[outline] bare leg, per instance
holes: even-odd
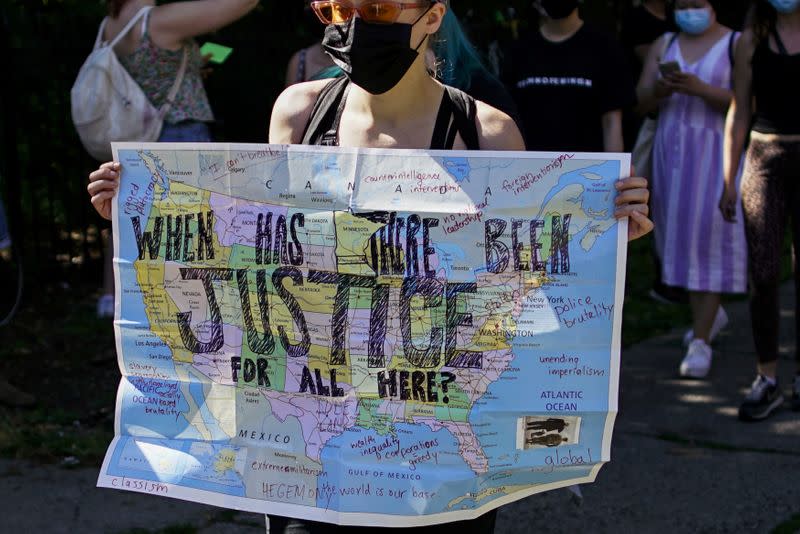
[[[721,302],[720,294],[716,293],[700,292],[690,292],[690,302],[693,318],[693,325],[694,339],[700,339],[709,344],[710,333],[712,326]]]

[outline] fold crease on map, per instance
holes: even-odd
[[[609,460],[618,389],[621,322],[628,222],[614,220],[614,183],[630,169],[629,155],[604,154],[406,151],[225,144],[119,144],[112,148],[122,167],[121,187],[113,208],[116,291],[115,331],[121,378],[116,404],[115,437],[103,462],[98,486],[166,496],[246,511],[363,526],[416,526],[468,519],[532,494],[594,480],[601,466]]]

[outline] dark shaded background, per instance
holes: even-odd
[[[103,236],[108,236],[109,224],[98,217],[90,206],[86,192],[87,174],[98,165],[83,151],[70,119],[69,92],[79,68],[90,51],[104,9],[102,0],[0,0],[0,51],[3,62],[0,79],[0,193],[9,211],[13,234],[25,271],[22,305],[11,326],[0,327],[0,376],[39,398],[38,406],[30,410],[0,409],[0,458],[16,458],[59,463],[69,469],[77,465],[98,465],[113,434],[114,399],[119,377],[111,320],[95,317],[95,300],[101,293]],[[282,88],[288,56],[317,39],[322,27],[303,18],[302,0],[262,0],[259,9],[242,21],[208,38],[236,49],[224,66],[218,67],[207,84],[218,121],[214,131],[220,141],[265,142],[271,104]],[[654,305],[647,297],[653,279],[650,238],[631,243],[629,253],[623,334],[624,347],[689,322],[689,306]],[[512,39],[511,30],[495,12],[513,4],[518,11],[521,26],[535,24],[528,0],[452,0],[456,13],[465,20],[474,42],[483,49],[492,39],[507,43]],[[583,16],[616,32],[626,0],[585,0]],[[19,282],[16,263],[0,259],[0,321],[14,302]],[[747,0],[726,0],[728,22],[734,25]]]
[[[90,51],[106,5],[100,0],[0,0],[0,44],[4,61],[0,92],[0,194],[6,203],[13,237],[26,259],[26,270],[41,275],[38,279],[74,283],[99,279],[101,250],[100,228],[108,228],[92,211],[85,191],[86,175],[97,165],[83,151],[70,120],[69,91],[80,66]],[[322,26],[303,12],[303,0],[263,0],[255,12],[206,39],[234,47],[234,54],[207,80],[207,87],[218,122],[213,130],[219,141],[266,142],[271,105],[283,87],[286,63],[293,52],[312,43],[321,36]],[[483,50],[493,39],[507,44],[512,38],[509,26],[497,15],[514,6],[522,29],[536,23],[530,0],[452,0],[452,7],[465,23],[474,42]],[[583,17],[616,32],[628,0],[586,0],[582,7]],[[729,11],[723,15],[727,22],[737,25],[748,0],[728,0]]]

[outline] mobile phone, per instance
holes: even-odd
[[[673,74],[681,72],[680,64],[676,61],[665,62],[659,63],[659,69],[663,77]]]
[[[211,42],[206,42],[200,49],[201,55],[205,56],[210,55],[209,61],[213,63],[220,64],[226,61],[226,60],[233,50],[232,48]]]

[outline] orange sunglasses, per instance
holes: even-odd
[[[324,24],[339,24],[349,22],[356,13],[367,23],[380,24],[394,24],[404,10],[418,8],[429,7],[433,2],[429,1],[424,3],[410,3],[406,4],[398,2],[377,0],[363,3],[360,7],[355,7],[347,2],[339,0],[321,0],[311,2],[311,6],[320,21]]]

